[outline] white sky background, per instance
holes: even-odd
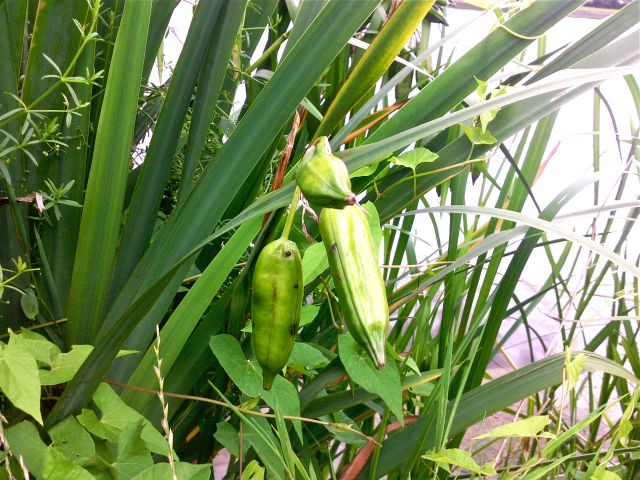
[[[593,92],[589,92],[563,106],[554,126],[545,156],[549,155],[555,146],[560,145],[541,178],[533,187],[534,195],[542,208],[552,201],[558,192],[581,177],[592,173],[593,111]],[[607,203],[606,196],[613,200],[613,186],[623,171],[624,165],[619,156],[613,128],[606,109],[601,105],[601,160],[602,178],[600,186],[600,204]],[[623,143],[623,155],[626,161],[631,133],[631,122],[639,123],[626,82],[620,78],[601,84],[601,91],[613,109]],[[183,1],[178,5],[171,20],[170,31],[164,43],[165,70],[163,80],[169,77],[169,68],[174,66],[187,33],[192,11],[192,2]],[[547,38],[547,52],[574,41],[595,27],[601,20],[565,18],[549,31]],[[546,279],[550,271],[546,257],[541,249],[536,249],[525,271],[518,291],[523,299],[535,293]],[[495,25],[495,16],[485,15],[447,45],[447,50],[455,47],[454,58],[458,58],[487,34]],[[533,321],[546,340],[556,339],[554,351],[561,351],[558,323],[547,315],[556,315],[555,302],[546,303],[542,302]],[[602,292],[604,297],[593,303],[584,317],[597,318],[610,316],[611,288]],[[526,349],[520,347],[520,343],[527,340],[522,334],[511,339],[506,349],[516,365],[521,366],[528,362]],[[448,32],[481,14],[477,11],[450,8],[446,14],[450,25]],[[593,186],[584,189],[561,213],[579,210],[593,206]],[[413,232],[435,246],[430,222],[425,216],[417,224]],[[590,217],[582,217],[567,221],[563,226],[575,229],[577,233],[585,234],[591,221]],[[629,179],[624,198],[631,201],[640,194],[637,175]],[[473,205],[478,197],[479,183],[468,190],[467,202]],[[432,248],[420,247],[417,252],[420,259],[432,252]],[[431,44],[440,39],[439,28],[432,28]],[[530,201],[522,213],[538,216]],[[640,229],[636,227],[632,234],[636,246],[640,244]],[[427,197],[432,206],[440,203],[434,191]],[[439,226],[444,231],[448,222],[447,214],[440,217]],[[527,61],[535,59],[535,41],[528,52]],[[158,70],[154,69],[151,79],[152,83],[158,83]],[[602,325],[601,321],[586,330],[598,331]],[[638,251],[627,257],[634,263]],[[582,286],[582,280],[575,279],[573,286]],[[518,66],[512,63],[506,70],[517,70]],[[495,157],[490,166],[497,165],[500,159]],[[510,322],[506,321],[504,330],[508,329]],[[583,268],[578,270],[581,276],[585,273]],[[623,210],[617,215],[623,215],[629,210]],[[560,251],[564,245],[559,245],[556,251]],[[256,58],[261,54],[259,46]]]

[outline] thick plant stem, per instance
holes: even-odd
[[[290,232],[292,226],[301,192],[299,187],[296,187],[285,224],[281,237],[281,239],[288,240]]]

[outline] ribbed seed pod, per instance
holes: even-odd
[[[266,244],[259,256],[253,273],[251,310],[252,322],[252,345],[255,357],[263,369],[263,388],[270,390],[275,377],[286,365],[293,348],[299,323],[303,291],[301,258],[295,242],[283,239],[279,239]]]
[[[336,287],[344,320],[348,329],[358,344],[366,350],[376,366],[381,370],[385,365],[385,346],[389,323],[388,308],[385,287],[367,220],[364,214],[358,206],[348,206],[340,210],[328,208],[323,209],[320,215],[320,231],[328,256],[331,274]]]
[[[297,184],[307,200],[313,204],[324,207],[341,208],[347,205],[353,205],[356,200],[355,196],[352,192],[347,169],[343,161],[331,153],[331,149],[327,137],[320,137],[304,156],[296,170],[295,176]]]

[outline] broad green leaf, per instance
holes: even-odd
[[[378,370],[364,350],[359,347],[351,335],[339,335],[338,344],[339,356],[350,378],[366,390],[379,396],[402,425],[404,421],[402,403],[402,392],[399,374],[395,362],[389,361],[383,370]]]
[[[413,358],[409,356],[409,357],[406,358],[406,366],[410,369],[416,374],[420,374],[420,371],[418,366]]]
[[[483,134],[486,133],[487,127],[491,121],[493,121],[497,115],[500,109],[496,109],[483,112],[479,115],[481,131]],[[503,95],[507,93],[511,90],[509,87],[504,87],[499,90],[491,92],[490,98],[494,98],[498,96]],[[480,97],[484,99],[484,96]]]
[[[279,406],[281,414],[285,416],[300,416],[300,404],[297,390],[295,386],[283,377],[278,376],[275,380],[271,391],[263,391],[262,397],[269,406],[275,411],[276,401]],[[292,420],[292,423],[300,439],[302,439],[302,428],[300,420]]]
[[[463,124],[461,126],[465,134],[469,140],[473,145],[484,144],[491,145],[495,144],[497,140],[489,131],[484,130],[480,127],[468,127]]]
[[[417,147],[396,157],[393,157],[393,163],[410,168],[415,171],[418,165],[435,161],[438,157],[437,153],[432,152],[426,148],[422,147]]]
[[[42,385],[54,385],[64,383],[72,379],[75,374],[79,369],[94,348],[90,345],[74,345],[70,352],[59,353],[53,357],[49,369],[40,369],[39,372],[40,381]]]
[[[614,472],[607,470],[605,465],[599,465],[594,472],[590,480],[622,480],[621,477]]]
[[[54,448],[68,459],[77,464],[84,464],[96,453],[94,441],[89,433],[83,428],[75,417],[71,416],[65,419],[48,430]]]
[[[480,467],[473,459],[470,452],[456,448],[451,449],[445,449],[435,452],[430,452],[424,455],[423,458],[439,463],[442,467],[453,466],[460,467],[481,475],[496,475],[496,471],[491,463],[488,463]],[[451,471],[448,467],[447,471]]]
[[[262,375],[260,367],[257,364],[246,359],[238,342],[235,338],[229,335],[224,334],[211,337],[209,344],[211,349],[222,367],[230,378],[243,393],[250,397],[257,397],[261,395],[263,391],[262,386]]]
[[[629,436],[633,429],[633,425],[631,421],[634,412],[637,408],[638,403],[638,399],[640,396],[640,385],[636,384],[636,387],[631,398],[620,419],[618,430],[618,435],[620,443],[625,447],[627,447],[629,443]]]
[[[154,463],[150,452],[141,436],[144,427],[143,418],[131,422],[122,429],[118,438],[117,445],[117,457],[113,467],[118,474],[119,478],[132,478],[148,469],[152,467]]]
[[[207,464],[197,465],[184,462],[176,462],[175,466],[177,478],[180,480],[209,480],[211,477],[211,466]],[[170,479],[172,474],[169,463],[159,463],[134,476],[131,480],[149,480]]]
[[[100,411],[101,415],[100,422],[108,427],[114,427],[120,431],[124,430],[128,426],[132,423],[138,421],[143,421],[143,426],[141,436],[150,451],[159,454],[166,455],[168,451],[167,443],[162,434],[154,428],[152,424],[140,414],[125,403],[113,390],[110,386],[105,383],[101,383],[93,396],[93,401]],[[90,432],[91,430],[87,426],[83,424]]]
[[[312,282],[319,275],[327,270],[329,266],[325,248],[322,242],[311,244],[305,251],[302,259],[303,283],[305,286]]]
[[[17,457],[22,456],[29,472],[30,472],[38,477],[42,477],[42,468],[48,447],[42,440],[36,426],[31,421],[25,420],[9,428],[5,429],[5,434],[13,453]]]
[[[265,474],[265,470],[256,460],[252,460],[244,469],[242,475],[242,480],[264,480]]]
[[[262,388],[262,370],[255,360],[249,361],[245,358],[239,343],[235,338],[226,334],[211,337],[209,345],[214,354],[225,371],[243,393],[251,397],[261,397],[275,411],[275,396],[284,416],[300,416],[300,406],[297,392],[295,387],[283,377],[278,375],[275,380],[272,389],[268,391]],[[301,426],[299,421],[293,421],[294,425],[301,437]]]
[[[138,419],[127,424],[118,437],[117,446],[117,457],[124,457],[137,447],[137,442],[141,439],[141,435],[143,426],[142,419]]]
[[[315,318],[320,308],[319,306],[315,305],[308,304],[304,304],[301,308],[299,327],[302,327],[312,322]],[[295,350],[295,345],[294,348]]]
[[[626,447],[629,441],[629,435],[633,430],[633,425],[628,418],[622,418],[619,423],[618,432],[620,436],[620,443]]]
[[[49,480],[94,480],[94,477],[85,469],[69,460],[55,449],[53,446],[49,446],[46,453],[42,467],[42,478]]]
[[[542,416],[534,416],[507,424],[499,426],[493,429],[488,433],[473,437],[474,440],[486,438],[537,437],[546,435],[541,431],[552,422],[551,421],[550,417],[546,415]]]
[[[227,449],[232,456],[239,458],[240,454],[240,444],[238,431],[227,421],[223,421],[216,424],[216,430],[214,434],[214,438]],[[243,454],[246,454],[246,451],[249,445],[243,444]]]
[[[486,95],[487,90],[488,86],[488,82],[482,80],[477,78],[475,78],[477,85],[478,85],[475,92],[478,98],[483,99]]]
[[[410,387],[411,391],[415,394],[423,396],[427,396],[431,395],[434,389],[435,388],[433,383],[423,383],[418,385]]]
[[[328,364],[329,360],[316,348],[310,344],[298,342],[295,343],[287,365],[304,372],[311,372]]]
[[[32,289],[29,288],[27,291],[22,294],[20,303],[24,314],[26,317],[32,320],[35,319],[39,312],[38,301]]]
[[[377,169],[382,160],[379,160],[374,162],[367,166],[361,168],[357,170],[350,174],[350,178],[367,177],[373,174]]]
[[[116,444],[120,431],[120,429],[116,427],[102,423],[93,410],[83,409],[81,413],[76,417],[80,424],[89,432],[96,437],[107,440],[112,443]]]
[[[24,329],[17,334],[21,338],[24,345],[30,352],[36,361],[48,365],[50,365],[54,358],[61,353],[59,348],[52,342],[41,335],[30,330]]]
[[[0,345],[0,389],[13,405],[32,416],[38,423],[43,424],[40,410],[40,381],[36,361],[25,344],[21,341],[20,337],[11,332],[8,345]]]

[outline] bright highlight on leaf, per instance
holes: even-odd
[[[541,431],[551,423],[550,417],[546,415],[541,416],[534,416],[494,428],[488,433],[473,437],[474,440],[489,438],[518,438],[531,437],[535,438],[539,437],[552,438],[556,436]]]

